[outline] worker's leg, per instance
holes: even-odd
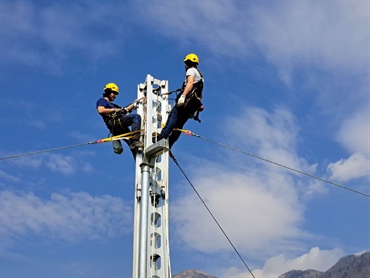
[[[177,124],[178,114],[178,108],[176,107],[174,107],[171,111],[167,119],[165,127],[163,128],[161,132],[158,136],[157,139],[159,140],[164,138],[168,138],[168,137],[171,133],[173,129]]]
[[[122,127],[122,129],[129,128],[127,127],[131,126],[132,131],[136,131],[140,130],[141,126],[141,119],[140,115],[136,114],[131,114],[127,115],[124,115],[120,117],[120,124]],[[143,143],[139,141],[140,135],[139,133],[135,133],[137,134],[133,134],[134,138],[130,139],[128,143],[131,149],[138,147],[143,147]]]
[[[189,118],[189,116],[187,112],[182,109],[183,110],[178,111],[178,115],[176,123],[173,128],[183,129],[183,127]],[[170,149],[173,145],[179,138],[182,132],[173,130],[170,136],[169,137],[169,147]]]
[[[140,115],[136,114],[130,114],[126,115],[122,115],[120,118],[120,121],[123,128],[131,126],[133,132],[134,131],[140,130],[141,126],[141,119]]]

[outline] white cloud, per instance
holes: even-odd
[[[46,163],[47,167],[54,172],[59,172],[67,175],[72,174],[77,172],[81,173],[81,171],[88,173],[93,173],[94,169],[93,165],[89,162],[91,158],[91,156],[95,156],[95,152],[87,151],[81,151],[73,153],[72,155],[50,154],[48,161]]]
[[[347,2],[289,1],[273,4],[269,3],[267,8],[266,3],[233,1],[223,2],[197,2],[197,10],[183,1],[164,2],[160,5],[122,4],[116,2],[112,5],[105,5],[98,2],[86,3],[71,3],[67,6],[56,3],[45,5],[24,1],[7,1],[2,4],[3,44],[4,58],[26,64],[51,67],[55,64],[63,63],[71,51],[81,51],[93,60],[115,54],[122,45],[122,39],[115,38],[124,38],[128,25],[133,27],[134,19],[141,18],[140,24],[145,24],[162,36],[176,39],[187,47],[195,42],[216,56],[231,56],[235,58],[246,58],[252,53],[261,52],[269,61],[275,65],[283,79],[289,83],[295,69],[314,67],[322,72],[340,72],[342,77],[351,79],[352,73],[365,75],[367,71],[369,33],[367,24],[369,19],[366,1]],[[91,35],[98,27],[103,37],[98,39]],[[112,14],[112,8],[119,12]],[[129,11],[131,16],[123,16]],[[30,41],[39,43],[29,45]]]
[[[312,269],[320,271],[325,271],[335,264],[339,259],[345,255],[342,249],[325,250],[321,250],[317,247],[313,247],[308,253],[293,259],[286,258],[284,254],[272,257],[266,261],[263,269],[257,269],[252,271],[256,277],[272,277],[276,278],[281,275],[291,270],[303,270]],[[235,269],[230,269],[221,277],[231,277],[238,278],[246,277],[250,276],[249,272],[239,272]]]
[[[55,173],[61,173],[66,175],[70,175],[77,172],[94,173],[94,166],[90,163],[91,157],[95,155],[95,152],[89,151],[77,151],[79,152],[74,152],[70,155],[64,155],[60,153],[38,153],[40,154],[21,156],[12,159],[8,161],[20,168],[25,168],[42,169],[46,167]]]
[[[306,161],[297,155],[299,132],[298,124],[293,114],[286,108],[282,107],[278,107],[270,113],[262,109],[251,107],[246,107],[241,115],[235,115],[226,119],[228,129],[232,126],[234,133],[230,138],[234,138],[231,145],[241,145],[248,150],[253,150],[253,154],[257,155],[263,158],[291,168],[312,173],[316,169],[316,165],[308,165]],[[277,171],[284,169],[266,162],[259,161],[261,163]],[[248,122],[248,128],[245,127]],[[230,133],[230,130],[224,132]]]
[[[197,189],[216,218],[235,245],[239,247],[242,252],[252,256],[255,252],[268,253],[278,246],[280,248],[289,241],[304,234],[298,227],[302,219],[302,210],[297,201],[293,188],[289,186],[289,179],[279,174],[273,175],[266,173],[258,177],[250,174],[234,173],[223,168],[213,169],[205,168],[203,164],[202,171],[202,178],[193,179]],[[227,250],[231,251],[231,247],[201,202],[193,193],[189,192],[174,204],[172,209],[175,219],[176,232],[180,236],[187,246],[206,253],[223,251]],[[272,245],[275,247],[266,252],[267,247]],[[268,178],[262,177],[266,174]]]
[[[355,153],[347,159],[342,159],[334,163],[329,163],[328,169],[331,173],[331,178],[340,181],[348,181],[355,178],[366,177],[370,177],[370,160],[363,155],[358,153]]]
[[[51,154],[47,163],[46,162],[46,166],[54,172],[59,172],[65,174],[71,174],[76,171],[75,170],[77,166],[76,167],[76,162],[74,157],[57,154]]]
[[[358,152],[370,159],[370,102],[365,102],[363,107],[343,121],[337,135],[337,139],[348,151],[353,152]]]
[[[0,175],[1,179],[7,180],[13,182],[17,183],[20,182],[20,178],[10,174],[2,170],[0,170]]]
[[[82,168],[84,172],[89,173],[94,173],[94,169],[93,166],[89,163],[85,163],[87,164],[84,164]]]
[[[98,2],[89,3],[75,2],[66,5],[56,2],[46,4],[41,2],[21,1],[2,1],[1,6],[2,44],[2,56],[3,62],[16,63],[49,70],[49,73],[59,73],[67,64],[68,56],[74,51],[80,52],[80,57],[86,57],[90,61],[96,61],[108,55],[114,55],[122,45],[121,40],[126,32],[124,18],[121,13],[112,13],[110,5]],[[100,37],[90,35],[99,28],[102,32]],[[111,32],[103,32],[107,29]],[[107,33],[116,34],[111,36]]]
[[[74,138],[82,142],[88,142],[92,141],[92,137],[93,139],[94,137],[88,134],[80,132],[81,131],[71,131],[70,133],[70,137]]]
[[[42,155],[34,156],[22,156],[12,159],[11,158],[11,162],[20,167],[30,167],[36,169],[40,168],[44,160],[45,156],[41,154]],[[18,155],[16,154],[11,154],[14,155]],[[27,153],[29,152],[25,152],[23,153]]]
[[[248,41],[248,22],[244,5],[238,6],[232,1],[215,2],[201,1],[197,3],[196,9],[191,5],[186,2],[180,1],[166,1],[158,5],[145,5],[137,4],[138,11],[144,19],[143,22],[152,27],[155,21],[156,31],[167,37],[174,38],[180,41],[180,43],[187,45],[193,45],[195,42],[203,46],[209,51],[217,55],[221,54],[234,57],[242,53],[246,54],[249,50]]]
[[[160,5],[140,6],[139,10],[151,27],[155,21],[156,28],[162,35],[178,39],[182,42],[197,42],[204,46],[207,50],[217,54],[229,55],[240,58],[240,55],[249,55],[252,46],[257,48],[266,56],[268,60],[275,64],[281,74],[282,79],[290,83],[292,70],[303,65],[313,65],[330,70],[342,70],[360,72],[366,72],[367,68],[368,48],[368,7],[366,1],[360,2],[343,2],[289,1],[274,3],[243,2],[238,1],[218,2],[203,2],[197,3],[197,9],[185,2],[165,2]]]
[[[223,163],[227,156],[223,153],[217,153],[211,163],[205,159],[196,162],[202,170],[200,175],[196,170],[192,179],[198,191],[217,218],[227,234],[242,253],[252,257],[256,254],[270,256],[283,250],[299,250],[302,246],[296,241],[309,235],[299,228],[304,220],[305,199],[316,194],[325,192],[321,187],[303,177],[280,167],[255,159],[246,163],[241,157],[231,155],[226,159],[233,161],[232,165]],[[311,166],[302,158],[297,155],[297,145],[298,129],[293,115],[286,109],[278,108],[271,113],[248,106],[241,115],[237,115],[225,119],[226,124],[220,125],[227,127],[228,138],[233,138],[231,145],[237,145],[239,149],[252,150],[257,155],[293,168],[309,171],[315,171],[315,165]],[[231,250],[229,244],[196,196],[189,192],[176,202],[171,211],[174,215],[175,219],[176,232],[188,246],[202,252],[214,252]],[[194,163],[194,159],[189,158],[192,163],[192,168],[199,169]],[[307,192],[303,196],[299,196],[301,192]],[[216,156],[220,156],[219,163],[213,161],[218,161]],[[244,127],[248,122],[248,128]]]
[[[0,230],[3,237],[15,238],[19,237],[24,238],[31,236],[36,236],[50,239],[61,239],[67,241],[75,241],[85,239],[96,239],[108,237],[116,237],[130,229],[131,215],[131,207],[127,205],[119,198],[107,195],[94,197],[85,192],[73,193],[62,195],[58,193],[53,193],[49,199],[43,199],[36,196],[32,193],[21,192],[17,193],[9,191],[1,191],[1,213]]]
[[[306,1],[297,1],[295,2],[279,2],[267,9],[262,5],[256,5],[252,7],[253,11],[249,19],[253,22],[255,27],[252,37],[263,50],[269,60],[277,66],[283,79],[290,83],[292,70],[303,65],[313,65],[323,70],[360,73],[367,71],[369,29],[367,24],[369,19],[368,2],[328,2]]]
[[[328,192],[328,187],[322,182],[316,180],[312,180],[309,184],[308,186],[304,184],[300,186],[302,187],[300,188],[304,188],[303,193],[306,200],[309,200],[318,194],[327,194]]]

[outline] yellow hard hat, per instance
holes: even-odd
[[[193,53],[186,55],[186,58],[185,56],[184,62],[189,61],[199,64],[199,59],[197,55]]]
[[[114,83],[109,83],[105,85],[104,90],[104,91],[108,90],[113,91],[117,93],[119,93],[119,89],[117,85]]]

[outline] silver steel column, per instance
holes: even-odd
[[[140,217],[140,224],[139,257],[139,263],[138,278],[147,278],[147,257],[148,257],[147,253],[148,237],[147,239],[148,229],[147,221],[148,217],[148,195],[149,189],[150,171],[150,166],[144,163],[141,166],[142,180],[141,178],[142,184],[141,182],[142,187],[141,189],[143,193],[141,198]]]
[[[133,278],[171,278],[169,247],[169,233],[168,208],[169,202],[168,179],[168,143],[165,139],[153,144],[152,137],[153,132],[160,132],[167,118],[171,108],[168,104],[168,81],[154,79],[151,75],[147,75],[145,82],[138,85],[138,93],[137,98],[145,97],[145,100],[140,103],[137,112],[142,117],[142,123],[144,148],[143,152],[136,155],[135,197],[134,212],[133,272]]]

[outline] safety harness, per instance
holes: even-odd
[[[120,128],[121,127],[122,129],[122,125],[120,120],[120,116],[123,115],[127,114],[127,111],[122,107],[116,104],[112,103],[111,103],[114,107],[120,109],[119,111],[108,114],[103,116],[104,121],[106,124],[108,128],[113,135],[116,135],[114,131]]]
[[[124,127],[122,126],[121,119],[120,115],[125,115],[130,112],[131,112],[138,108],[137,103],[143,99],[144,97],[137,99],[126,107],[130,106],[131,104],[135,104],[133,108],[128,112],[125,108],[113,103],[111,103],[114,107],[120,109],[120,110],[107,115],[104,115],[103,118],[108,128],[113,135],[117,135],[114,131],[122,130]]]
[[[202,79],[198,82],[193,84],[193,88],[191,92],[186,96],[184,107],[185,111],[189,114],[191,118],[199,122],[202,122],[199,118],[199,113],[204,110],[204,109],[202,102],[201,103],[203,87],[204,86],[203,77],[202,73],[196,68],[195,68],[199,73]],[[176,100],[176,104],[182,93],[185,89],[186,85],[185,81],[180,90],[181,93],[177,95]]]

